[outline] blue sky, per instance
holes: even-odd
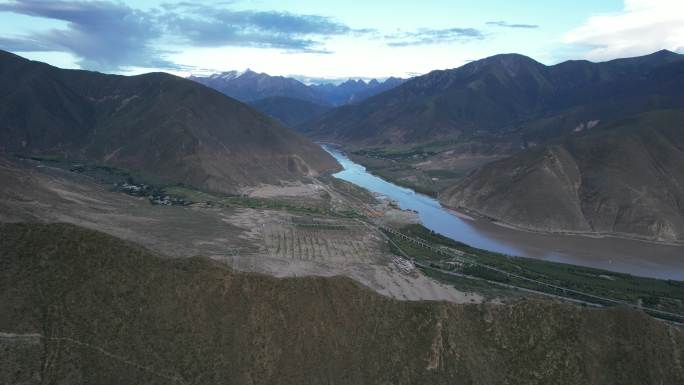
[[[530,56],[548,65],[569,59],[584,58],[597,61],[649,53],[663,48],[684,52],[684,0],[629,0],[523,1],[481,0],[477,1],[435,0],[410,1],[402,0],[329,1],[313,0],[157,1],[62,1],[0,0],[0,48],[61,67],[130,74],[160,70],[182,75],[246,68],[275,75],[302,75],[327,78],[409,76],[437,69],[457,67],[469,61],[499,53],[514,52]]]

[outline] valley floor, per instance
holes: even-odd
[[[419,226],[415,213],[401,210],[390,200],[378,199],[367,191],[345,181],[331,177],[313,178],[304,182],[260,186],[244,190],[241,195],[229,196],[201,191],[182,186],[151,186],[135,180],[123,171],[85,165],[74,165],[67,161],[1,158],[0,163],[0,178],[9,182],[0,187],[0,222],[26,222],[69,223],[100,231],[144,246],[162,255],[177,258],[200,256],[208,257],[241,271],[263,273],[278,277],[313,276],[346,276],[383,295],[402,300],[444,300],[456,303],[511,303],[526,299],[544,298],[552,301],[585,302],[601,306],[615,304],[582,295],[567,295],[552,285],[617,300],[622,304],[653,309],[653,314],[661,310],[668,320],[671,313],[684,314],[684,293],[679,284],[569,265],[513,259],[507,256],[444,241]],[[466,253],[489,268],[503,269],[505,275],[487,273],[451,258],[433,256],[393,238],[388,229],[415,232],[420,239],[430,239],[434,247],[456,248],[457,253]],[[532,285],[507,274],[521,275],[539,282]],[[435,267],[448,274],[457,269],[449,278],[431,271]],[[607,282],[604,275],[615,282]]]
[[[391,254],[381,234],[350,217],[326,215],[326,210],[333,208],[341,212],[355,207],[355,189],[340,182],[297,184],[278,186],[264,186],[246,191],[247,197],[223,198],[230,202],[206,204],[222,198],[204,195],[202,203],[186,205],[152,205],[147,199],[113,191],[111,185],[85,173],[77,173],[48,161],[0,159],[0,179],[7,181],[0,189],[0,222],[24,222],[29,221],[70,223],[100,231],[143,245],[161,254],[173,257],[205,256],[225,263],[238,270],[265,273],[275,276],[347,276],[381,293],[395,298],[413,300],[446,300],[458,303],[478,303],[484,300],[480,293],[457,291],[453,286],[442,284],[417,272],[405,274],[392,261]],[[322,224],[319,229],[297,226],[297,222]],[[386,210],[397,212],[387,217],[405,220],[405,214],[397,210]],[[187,190],[174,192],[189,195],[202,193]],[[274,207],[260,208],[263,202]]]

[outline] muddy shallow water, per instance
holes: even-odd
[[[384,195],[398,202],[401,208],[417,211],[423,226],[456,240],[479,248],[508,254],[592,267],[650,277],[684,280],[684,247],[663,245],[640,241],[610,237],[596,238],[582,236],[532,233],[498,225],[488,220],[457,215],[452,211],[441,206],[437,200],[391,183],[371,174],[362,166],[352,161],[342,153],[332,148],[324,146],[325,150],[335,157],[345,169],[334,176],[356,184],[378,194]]]

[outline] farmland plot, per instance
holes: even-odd
[[[272,223],[264,226],[263,231],[264,242],[268,255],[275,258],[320,262],[355,263],[382,262],[385,247],[379,236],[373,233],[369,232],[368,228],[355,225],[348,227],[334,227],[335,225],[306,226],[283,223]]]

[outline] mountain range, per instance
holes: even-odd
[[[25,155],[53,156],[99,163],[135,171],[160,180],[185,184],[212,191],[235,193],[243,186],[297,179],[337,169],[336,161],[316,145],[270,118],[242,103],[189,80],[162,73],[154,73],[128,77],[76,70],[64,70],[0,51],[0,83],[4,85],[0,95],[0,151]]]
[[[522,55],[500,55],[412,79],[309,86],[295,80],[250,72],[186,79],[162,73],[124,76],[60,69],[0,50],[0,260],[0,384],[216,383],[275,384],[684,384],[684,333],[676,322],[684,284],[493,253],[452,241],[415,224],[416,216],[328,174],[341,168],[334,158],[289,125],[314,138],[333,140],[351,153],[394,165],[409,174],[431,166],[430,179],[458,178],[438,193],[443,204],[532,231],[621,236],[673,243],[684,242],[684,56],[668,52],[601,63],[571,61],[548,67]],[[151,191],[121,180],[129,175],[170,184]],[[454,169],[458,159],[484,154],[469,173]],[[117,180],[96,177],[102,168]]]
[[[271,76],[267,74],[248,70],[244,72],[230,71],[204,76],[190,76],[189,79],[213,88],[226,95],[244,102],[288,125],[298,125],[317,117],[329,109],[336,106],[359,102],[367,98],[390,89],[404,82],[404,79],[391,77],[381,82],[375,79],[368,81],[351,79],[339,84],[327,83],[307,85],[293,78],[280,76]]]
[[[299,129],[312,136],[361,146],[414,144],[446,139],[490,144],[504,142],[519,148],[530,147],[586,127],[650,110],[684,107],[684,56],[668,51],[661,51],[651,55],[596,63],[585,61],[568,61],[549,67],[519,54],[502,54],[469,63],[456,69],[435,71],[409,80],[402,85],[358,103],[335,109],[312,121],[303,124]]]
[[[253,102],[257,100],[272,97],[287,97],[306,101],[326,106],[336,106],[358,102],[374,95],[392,88],[404,82],[404,79],[391,77],[381,82],[375,79],[366,82],[362,79],[350,79],[339,84],[325,83],[307,85],[294,78],[279,76],[271,76],[265,73],[258,73],[248,69],[244,72],[232,71],[223,72],[206,76],[188,76],[189,79],[215,89],[229,96],[244,102]]]
[[[381,82],[375,79],[366,82],[362,79],[356,80],[350,79],[340,84],[326,83],[309,85],[328,103],[333,106],[337,106],[356,103],[360,102],[370,97],[391,89],[403,83],[405,79],[390,77]]]
[[[625,236],[668,242],[684,241],[684,145],[684,56],[668,51],[660,51],[650,55],[602,62],[572,61],[546,66],[520,54],[498,55],[473,62],[452,70],[437,71],[411,79],[402,85],[359,103],[334,109],[298,127],[310,137],[335,141],[351,148],[409,147],[424,144],[413,152],[428,158],[411,165],[415,174],[421,172],[417,167],[480,154],[505,158],[482,167],[438,193],[444,204],[482,214],[495,220],[529,230]],[[419,148],[440,148],[436,153]]]
[[[246,186],[298,179],[339,169],[337,163],[316,145],[283,126],[296,126],[312,138],[332,140],[351,147],[403,146],[424,143],[448,143],[438,155],[443,162],[479,151],[503,159],[487,165],[447,186],[438,194],[444,204],[478,213],[509,224],[530,230],[628,236],[668,242],[684,241],[684,176],[680,167],[682,156],[681,124],[684,108],[684,56],[664,50],[650,55],[602,62],[573,61],[547,66],[517,54],[495,55],[452,70],[430,72],[366,99],[334,108],[311,102],[321,95],[357,95],[401,80],[368,83],[350,81],[337,86],[307,86],[297,80],[248,72],[240,74],[234,72],[206,78],[240,91],[245,99],[258,90],[259,97],[280,92],[295,96],[274,96],[250,101],[254,107],[278,118],[280,123],[227,96],[192,81],[160,73],[128,77],[62,69],[27,60],[6,52],[0,52],[0,80],[6,86],[0,96],[0,151],[25,155],[55,156],[120,167],[167,182],[181,183],[212,191],[236,193]],[[430,155],[421,164],[432,162]]]

